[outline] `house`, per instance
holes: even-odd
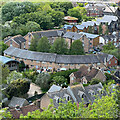
[[[40,110],[40,112],[44,111],[35,105],[33,104],[31,105],[24,106],[20,108],[18,107],[20,106],[16,106],[16,108],[12,109],[9,110],[12,115],[13,118],[18,119],[19,119],[20,115],[22,114],[24,116],[28,114],[29,111],[31,113],[36,110]]]
[[[59,68],[74,69],[79,69],[82,65],[91,66],[89,65],[93,64],[97,67],[105,67],[104,64],[106,64],[106,59],[108,63],[110,61],[108,60],[113,60],[112,63],[113,64],[108,64],[110,67],[118,65],[117,64],[118,60],[116,59],[107,59],[112,55],[106,54],[105,55],[102,53],[98,55],[99,54],[81,55],[58,55],[54,53],[45,53],[26,50],[20,49],[14,47],[10,47],[4,51],[4,55],[7,56],[12,57],[12,59],[15,59],[19,61],[23,60],[25,64],[29,66],[29,68],[35,68],[37,70],[46,69],[51,71],[56,70],[56,71],[61,69]],[[113,56],[112,56],[113,58],[115,57]]]
[[[98,55],[98,59],[100,59],[100,61],[104,63],[105,66],[110,67],[117,66],[118,64],[118,59],[113,55],[108,54],[104,53],[98,53],[97,57]]]
[[[106,93],[104,89],[103,91],[103,87],[101,83],[93,85],[90,85],[86,87],[85,87],[81,84],[76,85],[72,86],[68,86],[67,88],[63,88],[56,89],[56,87],[58,88],[58,86],[55,85],[50,87],[55,90],[47,92],[43,95],[39,101],[39,105],[41,109],[43,108],[47,108],[50,103],[50,99],[54,100],[53,101],[53,104],[55,108],[58,108],[60,102],[61,103],[65,103],[65,104],[69,101],[71,101],[73,103],[75,102],[77,104],[81,103],[83,101],[85,105],[89,105],[87,104],[95,102],[94,101],[94,95],[98,95],[101,99],[101,97],[106,95]]]
[[[103,14],[106,15],[114,15],[112,14],[116,12],[118,7],[109,6],[108,8],[108,6],[103,10]]]
[[[71,85],[77,82],[78,83],[86,84],[92,80],[94,78],[98,79],[102,82],[106,80],[106,77],[102,71],[91,66],[89,67],[85,66],[81,66],[79,70],[76,72],[74,72],[69,75],[70,79],[70,85]]]
[[[103,10],[104,10],[106,6],[104,4],[96,3],[90,3],[85,6],[85,7],[87,11],[87,16],[91,16],[94,17],[98,16],[99,17],[103,16]]]
[[[0,55],[0,62],[1,62],[3,66],[7,65],[9,70],[12,71],[16,70],[17,72],[19,69],[19,61],[13,59],[3,56]]]
[[[75,40],[80,40],[81,42],[84,36],[79,34],[80,33],[72,32],[67,32],[63,35],[63,39],[64,37],[66,41],[68,44],[69,49],[70,47]]]
[[[65,31],[63,30],[48,30],[46,31],[42,31],[30,32],[26,35],[24,37],[26,40],[26,49],[29,49],[31,42],[32,39],[36,37],[38,40],[42,38],[43,36],[47,37],[50,43],[53,44],[56,39],[57,38],[62,37]]]
[[[63,29],[67,31],[67,32],[71,31],[72,33],[72,30],[71,30],[73,27],[73,25],[69,25],[65,24],[63,27]]]
[[[83,43],[85,44],[83,44],[85,52],[89,52],[93,50],[93,49],[99,45],[99,35],[87,33],[85,32],[81,32],[78,34],[85,35],[87,39],[84,39]]]
[[[105,35],[101,37],[104,39],[105,43],[106,44],[110,42],[112,42],[116,48],[119,44],[119,40],[118,39],[117,40],[118,36],[112,34],[110,35]]]
[[[22,49],[26,49],[26,40],[23,36],[19,35],[17,35],[13,37],[9,36],[8,37],[4,39],[4,43],[9,46],[11,46]]]
[[[108,31],[112,33],[113,32],[117,30],[118,28],[118,17],[117,16],[109,15],[105,15],[101,18],[96,19],[96,21],[102,25],[102,27],[103,31],[102,31],[104,35],[106,31],[106,27],[108,27]],[[108,24],[107,26],[105,25]]]
[[[8,105],[9,108],[16,108],[17,105],[19,108],[20,108],[29,104],[29,103],[25,98],[15,97],[13,96],[9,104]]]
[[[69,16],[65,16],[64,19],[65,22],[71,24],[76,24],[78,20],[78,18]]]

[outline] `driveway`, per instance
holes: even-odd
[[[30,88],[27,94],[28,94],[28,97],[30,97],[34,96],[35,91],[37,91],[38,94],[41,94],[42,92],[39,86],[35,85],[36,84],[32,83],[30,84]]]

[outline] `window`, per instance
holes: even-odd
[[[115,63],[117,63],[117,60],[115,60]]]
[[[30,61],[33,62],[33,60]]]
[[[66,66],[69,64],[64,64]]]
[[[111,64],[111,61],[109,61],[109,64]]]
[[[58,104],[60,102],[58,97],[57,102]]]
[[[74,77],[70,78],[73,80],[74,80]]]
[[[100,63],[97,63],[97,65],[100,65]]]
[[[68,96],[67,98],[68,102],[70,100],[70,96]]]

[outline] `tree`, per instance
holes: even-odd
[[[0,54],[3,55],[4,53],[2,52],[8,48],[8,46],[6,44],[5,45],[3,41],[0,41]]]
[[[70,48],[70,54],[73,55],[84,55],[84,49],[81,41],[79,40],[75,40],[72,44]]]
[[[13,80],[22,79],[23,77],[21,73],[14,71],[12,71],[7,77],[7,84],[10,84]]]
[[[19,69],[20,73],[22,71],[24,71],[25,67],[26,67],[24,61],[20,61],[19,65]]]
[[[68,82],[67,84],[67,79],[63,76],[55,76],[54,78],[53,76],[52,82],[53,80],[52,84],[55,84],[63,87],[66,86],[67,86]]]
[[[76,3],[80,6],[78,7],[84,7],[84,4],[82,3],[78,3],[78,2]]]
[[[25,94],[29,91],[30,86],[30,82],[28,80],[22,79],[19,79],[11,81],[10,85],[9,83],[7,90],[6,88],[6,94],[10,95],[9,96],[9,98],[12,98],[14,96],[18,97]]]
[[[103,31],[101,23],[99,26],[99,35],[103,34]]]
[[[37,48],[38,42],[40,39],[39,40],[37,35],[35,35],[34,38],[32,38],[29,50],[33,51],[37,51]]]
[[[112,42],[108,42],[107,44],[103,46],[103,51],[110,50],[116,49],[115,48],[115,47],[113,43]]]
[[[64,12],[52,10],[50,11],[49,12],[49,13],[52,17],[52,21],[54,24],[54,26],[58,26],[62,25],[62,24],[64,20],[63,21],[64,16]]]
[[[50,51],[53,53],[62,54],[67,54],[68,50],[67,47],[68,49],[68,45],[65,40],[66,39],[61,38],[57,38],[51,47]]]
[[[10,70],[9,72],[9,69],[7,65],[2,65],[4,64],[0,63],[0,80],[1,82],[6,84],[7,82],[7,80],[6,79],[9,74]]]
[[[49,52],[50,46],[49,39],[48,41],[47,37],[43,36],[38,42],[37,49],[37,51],[42,52]]]
[[[50,78],[50,75],[47,73],[42,73],[38,74],[38,75],[35,82],[38,86],[40,86],[42,90],[48,90],[49,88],[49,83],[48,82]]]
[[[27,13],[34,12],[36,11],[36,9],[35,5],[31,2],[8,2],[10,3],[6,3],[6,4],[2,6],[2,17],[3,23],[5,21],[9,21],[13,19],[15,16],[19,16],[19,15]]]
[[[26,24],[26,26],[29,32],[36,31],[40,31],[41,30],[40,25],[35,22],[31,21],[28,21]]]
[[[106,28],[104,29],[106,29],[105,33],[107,36],[109,32],[108,27],[108,23],[106,23]]]
[[[90,81],[90,85],[99,84],[97,83],[102,82],[98,79],[94,78]]]
[[[88,33],[93,33],[93,27],[91,26],[89,26],[88,31]]]

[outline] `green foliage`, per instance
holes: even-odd
[[[89,26],[88,31],[88,33],[93,33],[93,27],[91,26]]]
[[[116,49],[115,48],[115,47],[113,43],[112,42],[108,42],[107,44],[103,46],[103,51],[110,50]]]
[[[90,85],[98,84],[98,83],[102,81],[98,80],[100,79],[94,78],[90,81]]]
[[[4,109],[0,109],[0,120],[4,118],[12,118],[12,114],[11,116],[10,112],[7,111],[7,108],[2,108]]]
[[[28,80],[22,79],[18,79],[13,81],[8,85],[8,88],[6,90],[6,94],[8,94],[11,99],[13,96],[19,97],[18,96],[26,94],[29,90],[30,86],[30,82]]]
[[[2,63],[0,63],[0,80],[1,82],[6,84],[7,82],[7,80],[6,79],[9,74],[10,70],[9,72],[9,69],[7,65],[3,66],[5,65],[2,65]]]
[[[43,37],[38,41],[37,50],[39,52],[49,52],[50,46],[49,39],[48,41],[47,37]]]
[[[106,28],[105,35],[108,35],[109,32],[108,27],[108,23],[106,23],[106,27],[105,30]]]
[[[34,84],[37,77],[38,74],[40,74],[36,71],[31,70],[27,70],[27,71],[22,72],[24,78],[26,78],[32,80],[32,81]]]
[[[42,90],[50,89],[49,88],[49,83],[48,82],[50,78],[50,75],[47,73],[40,73],[39,75],[38,73],[35,83],[39,86],[40,86]]]
[[[64,16],[64,12],[52,10],[50,12],[49,10],[49,15],[52,16],[52,21],[54,24],[54,26],[58,26],[62,25],[64,20],[63,21]]]
[[[0,41],[0,55],[1,55],[5,54],[2,52],[8,48],[9,47],[5,44],[4,43],[3,41]]]
[[[31,21],[28,21],[26,24],[26,26],[29,32],[36,31],[40,31],[41,30],[40,25],[35,22]]]
[[[57,38],[51,47],[50,51],[53,53],[62,54],[67,54],[68,50],[67,47],[68,49],[68,45],[65,40],[66,39],[61,38]]]
[[[37,48],[38,42],[40,39],[39,40],[37,35],[35,35],[34,38],[32,38],[29,50],[32,51],[37,51]]]
[[[85,53],[84,54],[84,49],[81,41],[79,40],[75,40],[70,47],[70,54],[73,55],[84,55]]]
[[[52,82],[53,77],[58,76],[62,76],[67,79],[67,83],[69,84],[70,83],[70,79],[69,75],[73,72],[75,72],[79,70],[77,69],[71,69],[73,70],[60,71],[61,72],[52,73],[50,78],[49,82]]]
[[[55,11],[59,11],[64,12],[65,15],[67,15],[67,11],[72,8],[73,8],[73,6],[71,2],[50,2],[51,9],[52,7]]]
[[[99,35],[103,34],[103,31],[101,23],[99,26]]]
[[[19,66],[19,71],[21,71],[19,72],[24,71],[25,65],[24,61],[20,61]]]
[[[2,10],[2,17],[3,23],[5,21],[9,21],[13,19],[15,16],[19,16],[19,15],[27,13],[34,12],[36,9],[33,3],[29,2],[8,2],[10,3],[5,3],[7,4],[3,5]]]
[[[86,6],[88,4],[87,1],[84,5]]]
[[[23,77],[21,73],[14,71],[12,71],[7,77],[7,84],[9,84],[13,81],[18,79],[22,79]]]
[[[82,3],[76,3],[80,6],[78,7],[84,7],[84,4]]]
[[[54,84],[64,87],[65,85],[66,87],[68,83],[66,82],[68,82],[66,78],[63,76],[57,76],[53,77],[52,81],[54,81],[50,84]]]

